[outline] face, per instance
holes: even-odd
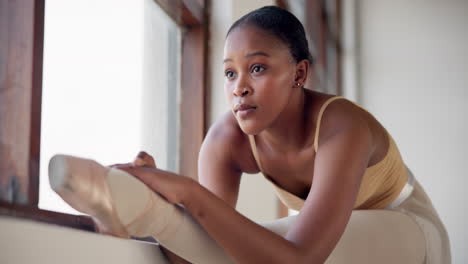
[[[286,108],[294,86],[296,64],[288,48],[282,41],[270,34],[254,27],[242,26],[231,31],[226,40],[224,50],[225,95],[235,117],[244,133],[251,134],[257,134],[271,125]]]

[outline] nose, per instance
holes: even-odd
[[[234,90],[233,91],[233,95],[237,97],[244,97],[252,93],[252,90],[249,85],[245,82],[241,80],[238,80],[238,82]]]
[[[239,97],[243,97],[249,94],[250,93],[248,89],[246,88],[236,88],[233,92],[234,95]]]

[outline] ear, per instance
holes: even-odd
[[[296,70],[295,74],[294,85],[301,84],[298,86],[302,87],[304,86],[306,81],[307,81],[307,77],[309,72],[310,64],[308,60],[304,59],[296,64]]]

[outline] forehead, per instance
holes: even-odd
[[[270,55],[289,55],[289,49],[280,39],[264,30],[259,29],[255,27],[249,26],[241,26],[236,28],[230,33],[226,39],[224,49],[224,55],[225,59],[235,55],[244,56],[252,52],[262,51],[265,52],[270,53]]]

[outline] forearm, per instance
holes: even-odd
[[[195,184],[189,192],[189,194],[183,203],[185,207],[212,238],[238,263],[301,263],[303,259],[303,252],[295,245],[291,242],[259,225],[238,213],[238,212],[208,190],[199,184]]]

